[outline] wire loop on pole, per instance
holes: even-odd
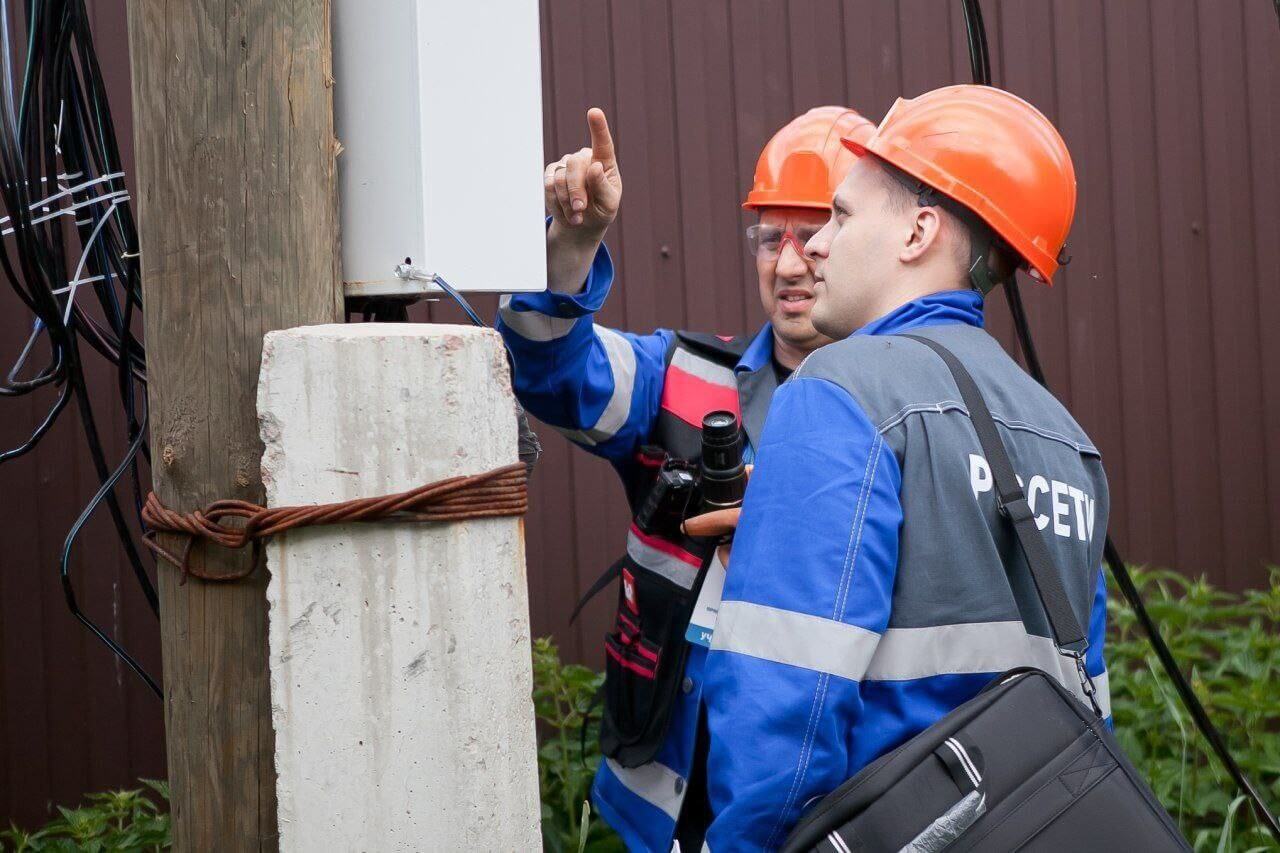
[[[475,475],[452,477],[395,494],[314,505],[268,508],[243,500],[217,500],[201,510],[183,513],[167,508],[152,491],[142,509],[142,518],[150,530],[143,541],[157,556],[181,570],[183,584],[190,575],[209,582],[232,582],[244,579],[256,569],[263,539],[296,528],[361,522],[443,522],[523,515],[527,510],[527,469],[525,463],[515,463]],[[197,538],[231,550],[253,545],[253,557],[246,568],[233,574],[213,574],[190,566],[190,551]],[[187,539],[180,554],[175,554],[155,542],[155,533],[183,534]],[[230,525],[225,519],[242,519],[244,524]]]

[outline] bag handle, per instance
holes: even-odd
[[[1024,491],[1018,480],[1006,448],[980,390],[967,369],[951,351],[937,341],[917,335],[904,334],[900,337],[910,338],[929,347],[941,358],[951,372],[975,429],[979,442],[992,473],[1000,512],[1010,521],[1029,568],[1037,594],[1046,612],[1055,643],[1063,654],[1074,657],[1083,672],[1083,655],[1088,645],[1087,638],[1071,607],[1060,576],[1054,569],[1052,554],[1036,523]],[[1086,690],[1092,701],[1091,684],[1086,684]]]

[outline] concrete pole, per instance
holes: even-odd
[[[541,850],[523,521],[506,517],[445,524],[357,524],[300,530],[277,537],[267,545],[271,701],[282,850]],[[485,471],[517,461],[514,403],[502,342],[492,330],[443,325],[357,324],[312,326],[267,334],[257,403],[265,451],[261,469],[269,506],[321,503],[400,491],[446,477]]]

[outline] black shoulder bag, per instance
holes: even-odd
[[[1074,660],[1090,709],[1048,673],[1029,667],[1004,672],[979,694],[900,747],[876,760],[813,807],[788,838],[783,853],[815,850],[830,853],[969,851],[1188,851],[1190,847],[1104,725],[1083,662],[1087,640],[1070,604],[992,417],[974,380],[953,353],[932,339],[903,334],[933,349],[951,370],[991,469],[1001,515],[1009,521],[1024,555],[1059,651]]]

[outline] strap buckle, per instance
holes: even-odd
[[[1015,523],[1024,521],[1034,516],[1024,493],[1020,488],[1007,495],[999,494],[997,503],[998,511]]]
[[[1085,664],[1085,653],[1087,646],[1087,641],[1082,648],[1070,650],[1060,650],[1060,653],[1073,659],[1082,689],[1094,713],[1099,720],[1104,719],[1104,714],[1097,700],[1097,690],[1092,678],[1088,673]]]

